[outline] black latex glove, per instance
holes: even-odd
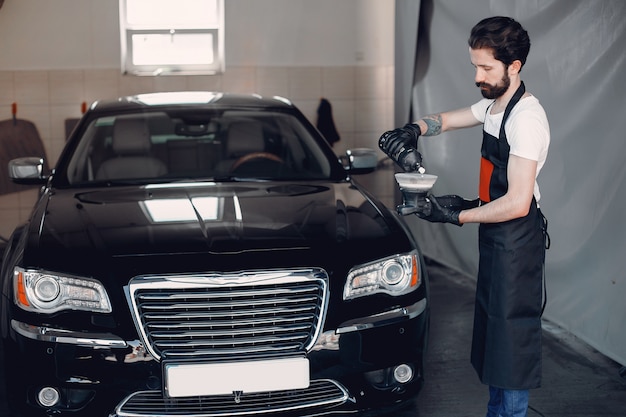
[[[457,195],[445,195],[436,197],[438,204],[443,207],[448,209],[461,211],[462,210],[478,207],[479,205],[479,199],[471,200],[465,199]]]
[[[418,124],[411,123],[407,123],[403,128],[406,131],[411,133],[414,137],[416,145],[417,145],[418,138],[421,134],[421,130]]]
[[[403,127],[385,132],[379,139],[379,147],[385,153],[407,172],[415,172],[420,168],[422,160],[421,155],[417,150],[418,139],[421,133],[419,126],[414,124],[409,123]]]
[[[431,222],[446,223],[454,224],[458,226],[463,226],[459,221],[459,216],[462,206],[455,203],[463,203],[457,199],[464,200],[460,197],[456,196],[441,196],[442,201],[450,205],[450,207],[442,206],[438,200],[440,198],[430,195],[426,198],[428,202],[415,213],[421,218]],[[453,199],[449,197],[459,197]]]

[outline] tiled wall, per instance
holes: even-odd
[[[11,118],[12,102],[17,104],[17,117],[31,121],[36,125],[46,150],[49,162],[52,166],[60,154],[65,141],[65,119],[80,117],[82,102],[89,104],[94,100],[155,91],[201,90],[222,91],[284,96],[292,100],[313,123],[316,119],[320,97],[328,98],[333,107],[333,116],[342,140],[334,146],[338,155],[350,147],[375,147],[380,133],[393,127],[393,67],[228,67],[224,74],[212,76],[135,77],[121,75],[118,69],[63,70],[43,71],[0,71],[0,121]],[[15,226],[26,219],[38,192],[32,189],[22,192],[0,195],[0,237],[8,237]],[[394,186],[387,172],[382,182],[370,176],[362,181],[373,185],[375,193],[385,200],[392,201]]]

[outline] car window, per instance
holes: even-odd
[[[281,112],[234,110],[187,111],[173,110],[102,117],[93,120],[84,128],[82,136],[67,165],[67,179],[71,185],[107,181],[162,181],[188,179],[232,180],[238,179],[282,180],[293,179],[328,179],[331,174],[331,162],[320,146],[319,138],[315,137],[299,119],[292,114]]]

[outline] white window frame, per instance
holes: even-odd
[[[189,25],[172,24],[166,27],[162,24],[155,24],[133,25],[127,20],[127,3],[134,0],[119,0],[120,32],[121,58],[121,69],[123,74],[129,74],[141,76],[174,75],[210,75],[223,73],[225,69],[224,48],[224,0],[215,0],[217,11],[216,19],[211,19],[214,23],[206,24],[201,27],[189,27]],[[150,64],[135,64],[133,45],[133,37],[143,35],[151,37],[166,35],[172,37],[190,35],[210,35],[212,45],[202,52],[210,54],[212,49],[212,62],[197,63],[181,62],[172,62],[172,58],[161,62],[150,62]],[[174,3],[178,0],[170,0]]]

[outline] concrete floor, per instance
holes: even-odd
[[[432,297],[431,307],[432,311],[431,333],[425,371],[425,385],[415,403],[387,415],[391,417],[480,417],[486,415],[487,388],[479,382],[469,361],[473,315],[474,286],[472,280],[433,263],[429,263]],[[531,390],[529,417],[589,417],[626,416],[626,379],[620,377],[621,366],[605,357],[571,335],[548,322],[544,322],[543,353],[543,381],[541,389]]]

